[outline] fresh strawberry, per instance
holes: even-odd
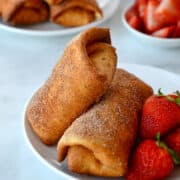
[[[156,9],[155,14],[156,18],[165,25],[170,25],[168,24],[176,23],[179,19],[180,21],[180,0],[162,0],[160,3],[159,7]]]
[[[135,4],[127,11],[125,17],[126,15],[126,20],[127,20],[130,26],[137,30],[141,31],[143,29],[142,27],[142,23],[138,13],[137,4]]]
[[[176,26],[176,28],[173,35],[174,38],[180,38],[180,22],[179,20]]]
[[[171,173],[174,167],[173,160],[166,148],[162,148],[156,141],[152,140],[143,140],[139,145],[135,151],[131,160],[129,170],[126,177],[127,180],[161,180],[169,176]]]
[[[147,9],[148,0],[136,0],[136,3],[138,11],[140,17],[144,22],[145,18]]]
[[[134,16],[130,18],[128,22],[131,27],[139,31],[143,30],[142,29],[142,25],[141,20],[138,16]]]
[[[170,27],[166,27],[158,30],[152,33],[152,36],[163,38],[173,37],[173,35],[176,29],[176,26],[168,26]]]
[[[129,21],[132,17],[137,16],[138,16],[138,12],[136,4],[135,4],[129,9],[128,9],[125,15],[126,16],[126,20]]]
[[[171,94],[166,96],[159,90],[159,94],[158,95],[154,95],[149,98],[148,98],[143,107],[142,114],[142,116],[140,128],[140,132],[141,138],[154,138],[157,133],[160,132],[162,136],[163,136],[178,125],[180,125],[180,95],[177,91],[177,96],[174,96],[177,98],[173,98]]]
[[[172,148],[176,153],[177,151],[177,153],[180,158],[180,127],[178,128],[173,132],[171,133],[166,137],[165,138],[165,142],[168,146],[168,147]]]
[[[145,11],[144,14],[145,16],[144,23],[147,33],[151,33],[162,28],[162,23],[160,23],[154,14],[159,5],[159,0],[149,0],[147,6],[147,8],[143,11]]]

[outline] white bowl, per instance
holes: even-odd
[[[174,38],[170,39],[166,38],[162,38],[154,37],[150,35],[148,35],[139,31],[138,31],[130,26],[127,21],[125,15],[127,11],[132,5],[133,4],[131,4],[127,6],[123,12],[122,19],[124,25],[129,32],[131,32],[132,35],[143,42],[147,44],[147,43],[151,45],[155,45],[156,46],[169,48],[174,47],[180,47],[180,38]]]

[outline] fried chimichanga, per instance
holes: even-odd
[[[105,93],[111,82],[115,71],[117,58],[115,50],[111,45],[109,30],[101,28],[91,28],[73,39],[66,49],[63,55],[55,67],[51,75],[47,81],[38,91],[33,97],[27,108],[26,116],[33,129],[42,141],[46,144],[51,145],[56,143],[63,134],[64,132],[76,118],[94,103],[98,101],[101,96]]]
[[[49,5],[53,5],[61,3],[61,2],[65,0],[45,0]]]
[[[5,0],[0,0],[0,15],[1,17],[2,13],[3,4]]]
[[[60,3],[56,5],[51,6],[51,21],[57,24],[59,24],[65,26],[79,26],[87,24],[97,19],[99,19],[103,17],[102,12],[97,3],[95,0],[65,0]]]
[[[85,113],[75,120],[69,128],[65,132],[58,144],[58,160],[63,161],[67,155],[68,168],[73,172],[92,175],[112,177],[123,176],[127,171],[129,155],[132,147],[135,141],[140,114],[144,101],[153,93],[152,88],[147,85],[133,75],[123,70],[117,70],[113,81],[110,87],[99,103],[95,105]]]
[[[3,5],[2,12],[2,17],[3,21],[9,23],[13,25],[27,25],[39,23],[48,20],[49,16],[49,8],[47,4],[44,1],[40,0],[6,0]]]

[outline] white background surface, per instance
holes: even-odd
[[[35,88],[39,87],[48,76],[52,68],[63,51],[67,43],[72,37],[37,38],[27,37],[8,33],[4,31],[0,31],[0,116],[0,179],[13,180],[25,180],[40,179],[47,180],[51,179],[56,180],[63,179],[41,164],[31,152],[25,143],[21,128],[22,120],[22,114],[25,103],[29,96]],[[180,48],[172,49],[165,49],[149,46],[144,43],[140,43],[138,39],[134,39],[132,35],[127,32],[124,28],[121,21],[121,12],[125,4],[123,1],[119,10],[111,20],[103,25],[110,27],[111,31],[113,44],[117,49],[119,57],[119,62],[139,63],[146,64],[155,65],[176,73],[180,73]],[[166,79],[162,79],[162,81],[166,81]]]

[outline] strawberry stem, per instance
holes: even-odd
[[[176,93],[180,98],[180,91],[178,90],[177,89]]]
[[[169,148],[165,143],[161,141],[160,134],[160,132],[158,132],[156,136],[157,142],[156,142],[159,147],[165,149],[171,156],[175,165],[179,165],[180,163],[180,158],[176,152],[172,149]]]
[[[162,93],[161,89],[163,88],[159,88],[157,96],[166,96]]]

